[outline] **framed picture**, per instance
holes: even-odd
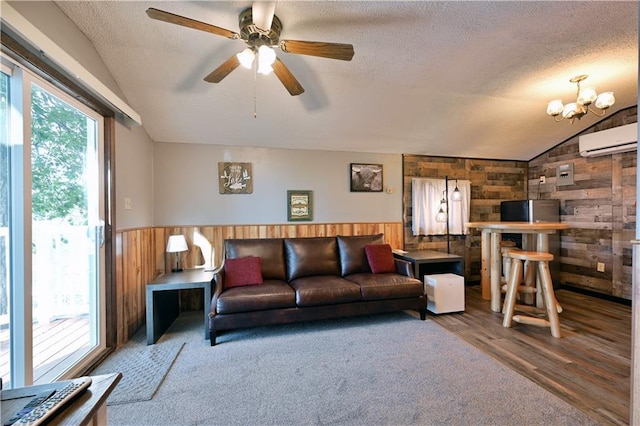
[[[313,216],[312,215],[313,210],[312,191],[304,190],[287,190],[287,201],[288,221],[311,221]]]
[[[219,162],[218,165],[219,187],[219,194],[252,194],[253,189],[252,163],[232,162]]]
[[[382,164],[372,164],[350,163],[350,181],[351,183],[350,188],[351,192],[383,192],[383,168]]]

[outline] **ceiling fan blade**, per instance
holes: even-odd
[[[204,78],[205,81],[212,83],[218,83],[234,70],[240,65],[240,63],[236,55],[234,55],[231,57],[221,65]]]
[[[199,30],[226,37],[232,39],[237,39],[240,37],[238,33],[206,23],[157,9],[153,8],[148,8],[146,12],[150,18]]]
[[[280,43],[281,50],[285,52],[290,53],[314,56],[349,61],[351,60],[354,54],[354,50],[351,44],[319,42],[288,40],[282,40]]]
[[[254,25],[255,25],[262,30],[269,32],[271,28],[273,17],[275,13],[276,1],[259,1],[255,0],[252,5],[252,18]]]
[[[304,89],[286,66],[278,57],[272,65],[275,74],[285,87],[292,96],[301,95],[304,91]]]

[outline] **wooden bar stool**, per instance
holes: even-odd
[[[526,251],[517,251],[513,250],[508,252],[511,262],[511,271],[507,285],[507,290],[503,309],[504,315],[503,326],[507,328],[512,327],[512,321],[524,324],[546,327],[550,327],[552,336],[557,338],[561,337],[558,313],[559,308],[556,302],[549,266],[549,262],[553,260],[553,255],[549,253]],[[529,261],[533,268],[537,262],[539,284],[547,314],[547,319],[544,319],[526,315],[515,315],[515,309],[527,312],[536,312],[535,307],[520,305],[516,305],[516,295],[524,287],[528,287],[520,285],[523,272],[523,261]],[[529,287],[536,291],[534,287]]]
[[[508,255],[508,251],[513,249],[514,250],[518,250],[515,242],[507,240],[500,241],[500,247],[502,258],[502,270],[501,283],[505,284],[508,279],[510,270],[511,263],[511,259]]]
[[[517,299],[526,304],[532,304],[534,300],[533,296],[536,292],[536,288],[534,282],[534,276],[532,268],[529,261],[525,261],[523,268],[524,272],[519,273],[519,283],[517,293]],[[516,247],[514,242],[513,246],[506,246],[501,248],[501,251],[503,263],[503,275],[501,278],[501,290],[504,295],[507,291],[507,285],[511,272],[511,267],[512,259],[509,254],[512,251],[522,251]],[[505,313],[505,304],[503,303],[502,313]]]

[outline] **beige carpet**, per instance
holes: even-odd
[[[397,425],[413,424],[426,425],[591,425],[598,424],[583,413],[455,336],[431,321],[422,321],[404,313],[400,313],[256,328],[224,333],[219,336],[219,344],[212,348],[202,337],[202,313],[181,316],[160,341],[186,343],[156,394],[150,401],[112,406],[107,410],[111,425],[147,425],[170,424],[206,425],[298,425],[302,424]]]

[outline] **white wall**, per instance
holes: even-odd
[[[185,225],[272,224],[287,224],[287,190],[313,190],[313,223],[360,222],[402,222],[402,156],[398,154],[383,154],[277,149],[169,143],[156,143],[154,150],[154,221],[156,226]],[[218,183],[218,162],[251,162],[253,171],[253,194],[219,194]],[[386,191],[374,193],[350,192],[350,163],[384,164],[383,179],[384,188],[391,187],[393,192],[389,195]]]
[[[128,228],[153,226],[152,172],[153,154],[153,143],[142,127],[125,125],[116,123],[116,229],[120,230]],[[9,3],[12,7],[76,60],[111,90],[126,102],[126,99],[92,44],[52,1],[13,1]],[[124,210],[124,197],[131,197],[134,201],[131,210]]]
[[[118,124],[116,130],[116,224],[116,230],[153,226],[153,149],[154,145],[142,127],[133,125],[130,129]],[[125,198],[129,198],[131,202],[131,209],[125,209]]]

